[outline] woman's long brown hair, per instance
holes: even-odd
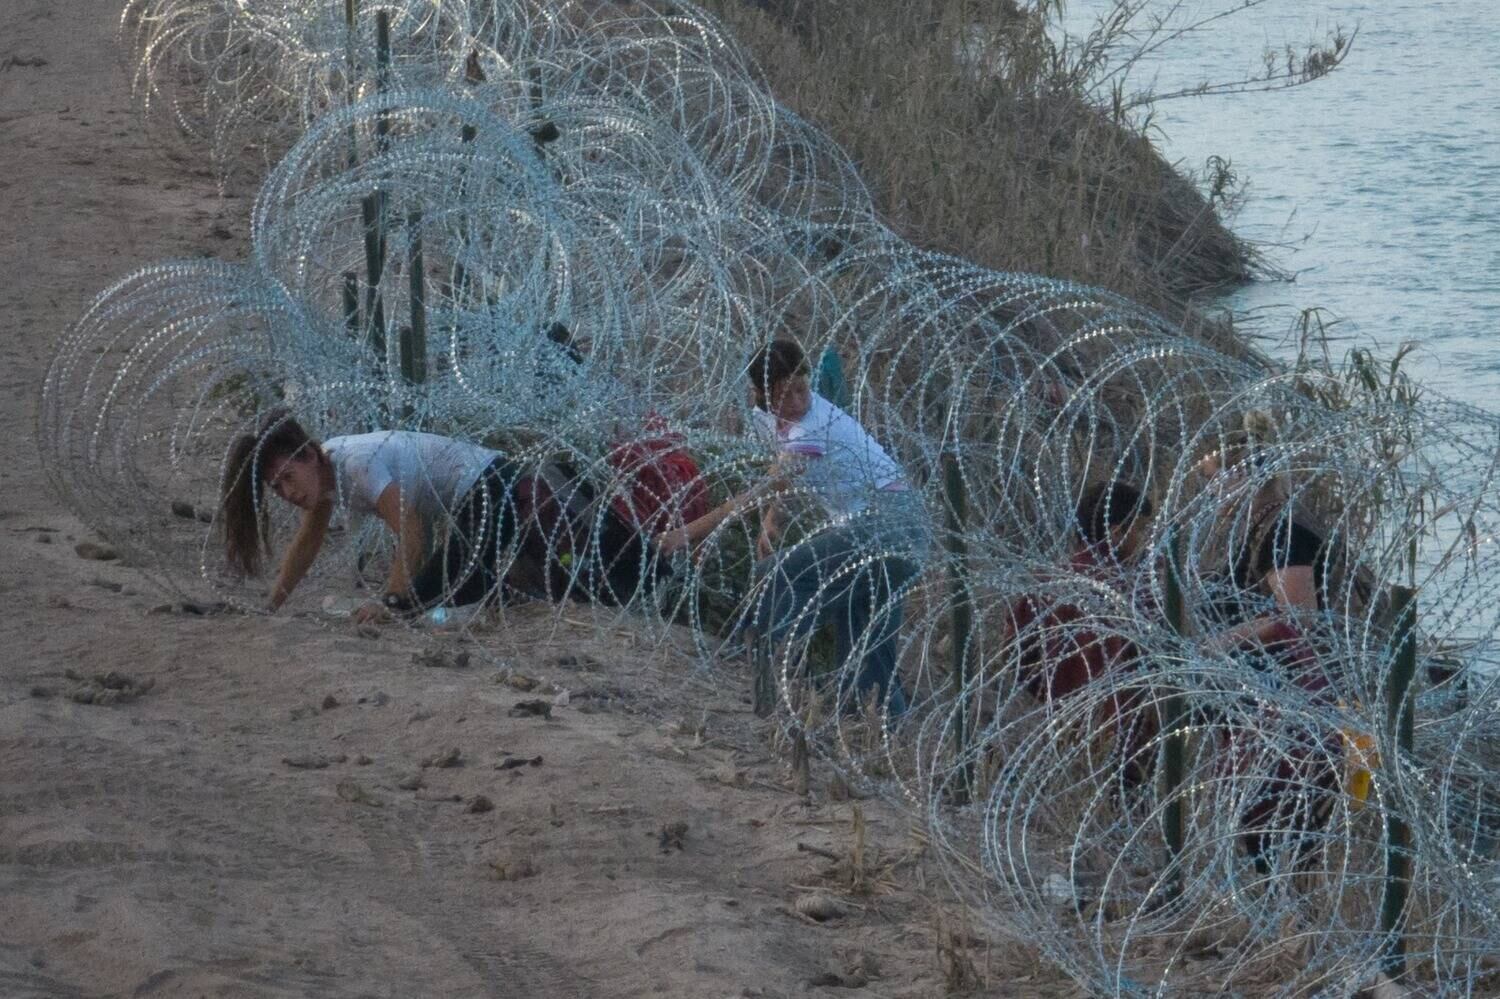
[[[273,459],[294,457],[305,448],[316,443],[286,409],[274,409],[262,418],[254,432],[239,435],[232,440],[227,452],[222,485],[222,513],[226,557],[231,566],[248,576],[259,576],[262,563],[262,552],[269,556],[268,514],[264,501],[266,464]]]

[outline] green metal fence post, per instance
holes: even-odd
[[[967,804],[972,797],[974,768],[970,753],[969,689],[972,627],[972,610],[968,591],[967,568],[967,497],[961,466],[956,455],[946,452],[943,457],[944,484],[948,519],[948,544],[952,567],[951,584],[952,669],[951,673],[954,692],[959,701],[954,734],[956,756],[961,762],[958,787],[954,796],[955,803]]]
[[[352,334],[359,337],[359,275],[351,271],[344,271],[344,324]]]
[[[357,0],[345,0],[346,40],[346,78],[345,82],[346,104],[351,105],[355,102],[356,87],[355,82],[357,69],[356,50],[356,12]],[[357,131],[352,121],[349,127],[349,164],[352,168],[358,161]]]
[[[402,374],[407,381],[414,384],[425,382],[427,373],[424,257],[421,232],[422,216],[421,210],[413,210],[407,216],[410,325],[402,334]]]
[[[1183,694],[1175,691],[1164,698],[1162,728],[1163,734],[1161,791],[1165,803],[1163,814],[1167,869],[1174,872],[1170,892],[1174,898],[1180,887],[1180,872],[1176,869],[1185,848],[1185,807],[1180,793],[1186,780],[1185,747],[1186,708]],[[1174,532],[1167,544],[1168,557],[1164,593],[1164,615],[1169,627],[1180,637],[1185,635],[1186,625],[1181,572],[1182,561],[1178,534]]]
[[[1416,592],[1411,587],[1393,586],[1391,590],[1389,625],[1394,656],[1387,686],[1387,744],[1396,748],[1395,758],[1386,763],[1392,770],[1400,766],[1405,755],[1413,752],[1414,718],[1411,690],[1416,670]],[[1384,972],[1394,980],[1402,975],[1406,968],[1405,940],[1401,931],[1413,873],[1413,829],[1403,816],[1387,812],[1385,817],[1386,833],[1386,881],[1382,898],[1381,923],[1386,939],[1386,949],[1382,963]]]
[[[365,317],[368,325],[367,334],[370,347],[382,365],[386,360],[385,319],[380,285],[384,267],[385,247],[383,197],[381,192],[377,191],[365,196],[361,201],[366,267]]]
[[[379,10],[376,15],[377,91],[383,95],[388,91],[390,79],[391,49],[390,32],[390,16],[388,10]],[[387,111],[383,106],[377,115],[376,122],[377,149],[383,154],[388,148],[389,123]]]
[[[773,652],[754,627],[748,627],[743,632],[751,660],[753,708],[756,717],[768,717],[774,713],[776,692],[773,668]]]

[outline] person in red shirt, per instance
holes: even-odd
[[[1055,702],[1087,690],[1099,696],[1099,706],[1090,722],[1092,733],[1113,732],[1113,754],[1121,778],[1127,786],[1137,786],[1149,778],[1154,762],[1154,739],[1159,728],[1146,691],[1129,686],[1127,678],[1140,659],[1140,650],[1127,636],[1132,629],[1126,618],[1142,610],[1135,598],[1137,565],[1144,549],[1153,509],[1151,501],[1131,485],[1117,481],[1089,486],[1079,502],[1076,517],[1078,536],[1065,569],[1047,582],[1069,589],[1086,582],[1110,597],[1101,605],[1085,607],[1066,598],[1051,599],[1038,595],[1026,596],[1012,605],[1012,634],[1019,645],[1020,677],[1027,690],[1041,702]]]
[[[1284,475],[1268,472],[1266,451],[1257,444],[1268,432],[1249,433],[1255,414],[1249,415],[1244,437],[1202,459],[1197,466],[1208,488],[1221,498],[1220,518],[1226,522],[1227,558],[1217,575],[1225,596],[1207,609],[1222,629],[1205,640],[1209,652],[1228,653],[1240,664],[1256,671],[1266,684],[1297,691],[1311,705],[1331,706],[1335,700],[1326,664],[1310,638],[1311,629],[1324,613],[1323,599],[1330,548],[1325,538],[1308,524],[1289,498]],[[1254,723],[1227,726],[1223,733],[1223,770],[1250,787],[1239,821],[1242,845],[1262,875],[1271,873],[1273,857],[1284,852],[1295,867],[1306,867],[1332,812],[1342,766],[1341,734],[1289,720],[1275,700],[1253,705]]]

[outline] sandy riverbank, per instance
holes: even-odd
[[[13,431],[0,442],[0,589],[5,597],[0,712],[0,991],[4,996],[929,996],[943,994],[946,961],[938,955],[936,876],[900,814],[865,801],[875,856],[903,860],[841,917],[818,926],[793,911],[806,886],[826,885],[829,861],[797,844],[837,854],[847,849],[852,803],[830,801],[820,783],[810,804],[792,794],[738,688],[665,700],[676,663],[648,660],[622,636],[603,643],[587,628],[557,631],[543,613],[512,639],[532,652],[515,670],[569,689],[575,696],[549,720],[511,715],[524,693],[497,681],[495,664],[479,659],[459,670],[414,665],[419,639],[398,630],[371,639],[313,616],[245,617],[150,612],[165,600],[132,565],[81,558],[74,545],[92,539],[48,491],[31,441],[38,388],[55,340],[101,288],[140,265],[165,258],[243,254],[249,199],[219,196],[206,169],[156,152],[131,105],[114,37],[119,3],[15,0],[0,47],[0,420]],[[1072,995],[1072,985],[966,943],[1000,995]],[[142,697],[104,704],[75,701],[73,691],[110,670],[155,682]],[[461,766],[421,766],[456,746]]]

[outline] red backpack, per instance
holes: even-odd
[[[647,417],[643,429],[647,432],[641,438],[616,444],[607,457],[610,465],[625,483],[611,500],[611,508],[623,522],[649,537],[693,521],[710,512],[708,491],[697,464],[684,447],[682,434],[670,431],[661,416],[653,414]]]

